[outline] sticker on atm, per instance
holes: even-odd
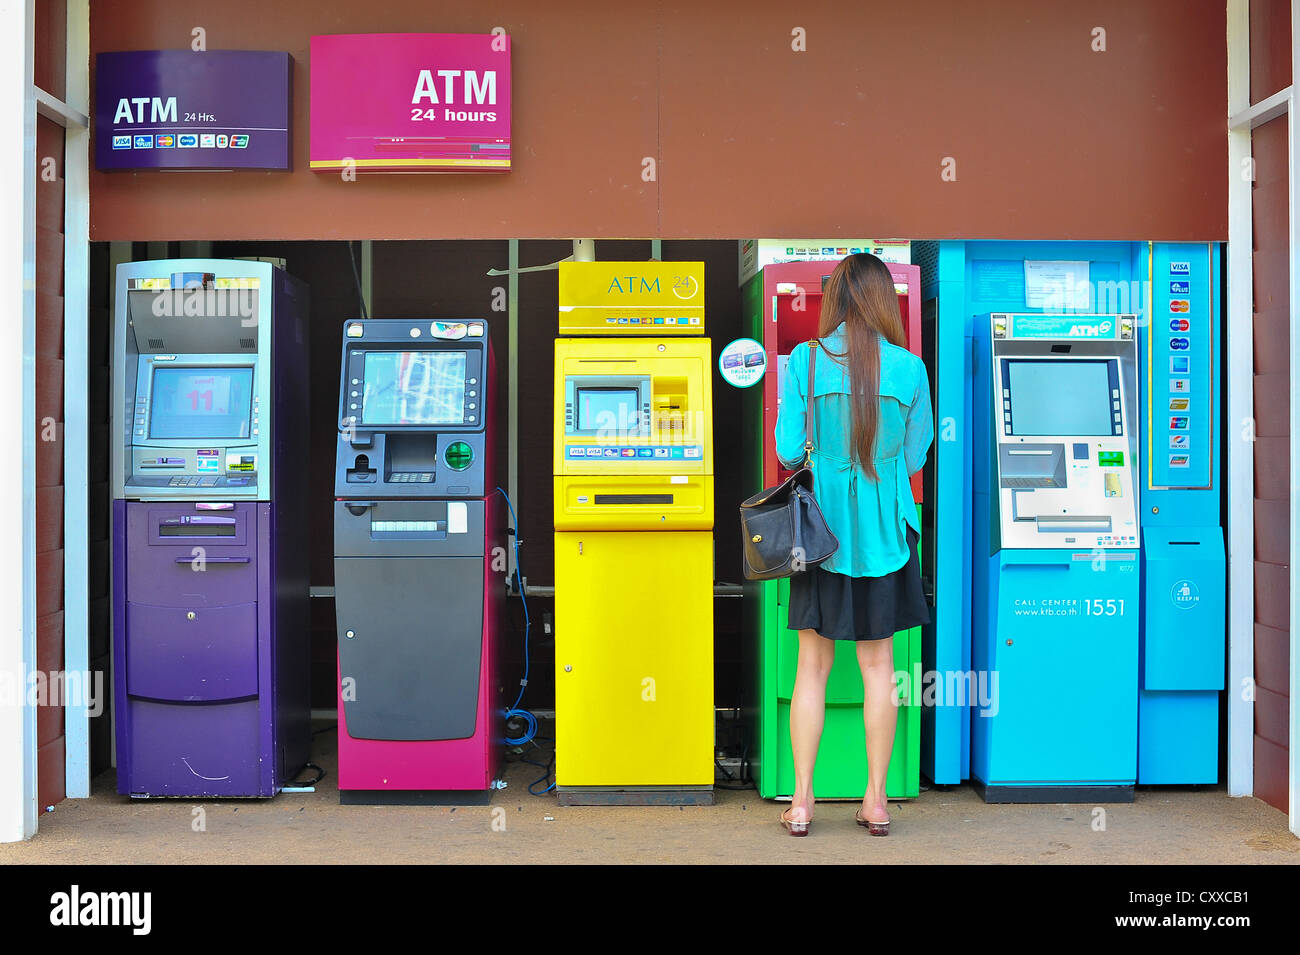
[[[1169,456],[1169,466],[1172,468],[1181,468],[1185,469],[1190,467],[1190,456],[1185,454],[1175,454]]]
[[[1170,373],[1174,375],[1183,375],[1188,374],[1190,369],[1188,356],[1170,356]]]
[[[1171,398],[1169,402],[1169,411],[1188,411],[1190,398]]]
[[[1189,429],[1189,416],[1172,416],[1170,419],[1169,430],[1181,431]]]
[[[1190,379],[1186,378],[1170,378],[1170,391],[1175,393],[1186,394],[1190,393]]]
[[[1187,332],[1190,328],[1190,323],[1188,319],[1184,318],[1175,318],[1170,320],[1169,327],[1171,332]]]
[[[1175,351],[1184,351],[1190,349],[1190,339],[1183,337],[1171,337],[1169,343],[1170,350]]]
[[[1190,275],[1191,262],[1183,261],[1171,261],[1170,266],[1170,275]]]
[[[1188,281],[1169,281],[1169,292],[1173,295],[1189,295],[1191,290],[1191,283]]]
[[[1181,450],[1186,451],[1189,447],[1189,436],[1186,434],[1174,434],[1169,436],[1169,450]]]
[[[1190,311],[1190,301],[1187,299],[1171,299],[1169,303],[1169,312],[1174,313],[1185,313]]]

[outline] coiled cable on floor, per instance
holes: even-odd
[[[523,582],[519,554],[519,529],[517,516],[511,500],[505,490],[498,486],[496,489],[505,500],[511,517],[515,568],[514,576],[524,613],[524,671],[517,697],[513,704],[504,711],[505,720],[518,719],[524,721],[525,729],[523,736],[505,738],[505,743],[510,746],[521,746],[533,741],[538,729],[537,719],[530,711],[520,706],[528,683],[530,668],[529,640],[531,624]]]

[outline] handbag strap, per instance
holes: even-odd
[[[809,364],[806,406],[806,421],[805,426],[806,438],[804,447],[805,453],[804,465],[812,467],[812,453],[815,448],[814,390],[816,355],[819,342],[816,338],[809,342]]]

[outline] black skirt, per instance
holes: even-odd
[[[890,637],[897,632],[930,623],[930,615],[922,587],[917,550],[917,533],[909,526],[906,534],[910,555],[907,565],[883,577],[850,577],[815,566],[790,578],[788,627],[795,630],[810,629],[829,639],[842,640],[875,640]]]

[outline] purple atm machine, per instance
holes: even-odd
[[[118,792],[136,797],[272,797],[307,761],[310,744],[307,531],[302,487],[307,457],[307,287],[284,272],[261,262],[185,259],[121,264],[117,268],[113,360],[113,656]]]

